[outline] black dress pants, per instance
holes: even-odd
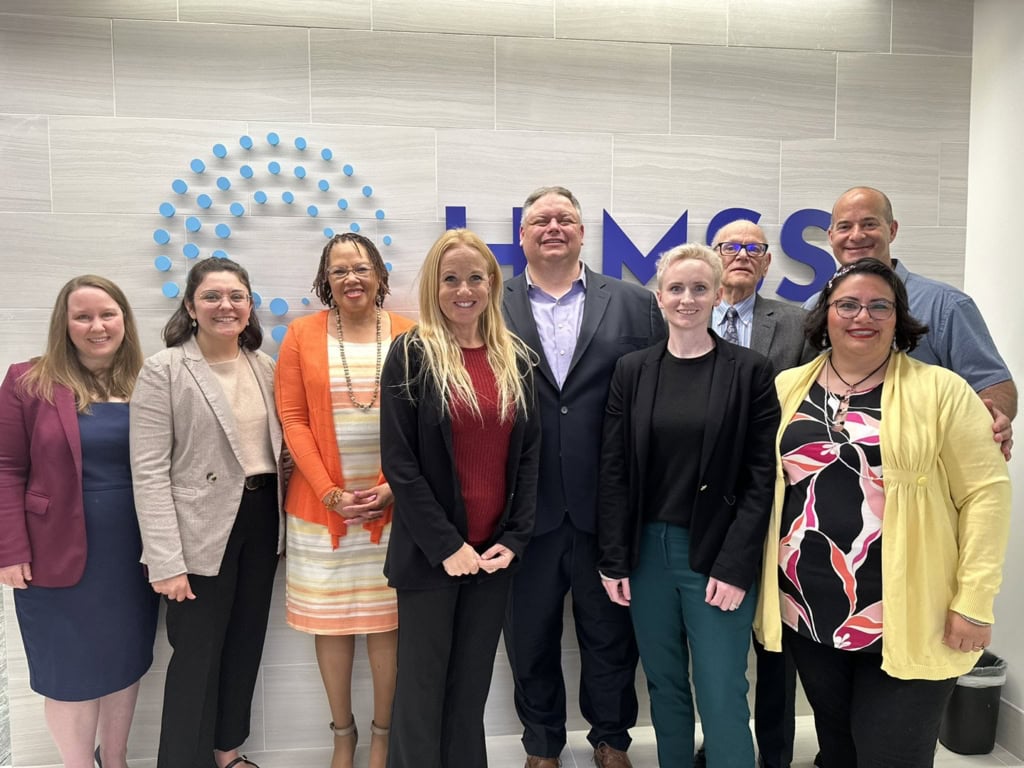
[[[815,726],[823,763],[828,768],[930,768],[933,764],[938,732],[946,702],[955,685],[956,678],[942,680],[896,679],[881,670],[881,653],[844,651],[823,645],[784,628],[783,644],[789,646],[805,692],[814,712]]]
[[[484,714],[511,578],[507,570],[459,581],[447,589],[398,589],[398,664],[387,768],[487,768]]]
[[[277,563],[278,511],[276,482],[270,482],[261,488],[244,492],[217,576],[187,576],[196,599],[179,602],[167,600],[166,630],[173,650],[166,677],[157,768],[213,768],[213,749],[228,750],[239,747],[249,736],[252,698],[261,660]]]
[[[630,743],[628,729],[635,725],[638,712],[635,680],[638,652],[629,609],[612,603],[604,590],[597,569],[596,536],[577,530],[567,517],[559,529],[533,538],[526,548],[522,563],[514,577],[504,636],[515,684],[515,706],[524,728],[522,740],[527,754],[542,757],[557,757],[566,744],[566,691],[562,668],[562,638],[565,595],[571,591],[574,622],[580,653],[581,675],[579,697],[580,712],[591,727],[587,738],[595,747],[602,741],[619,750],[627,750]]]
[[[792,760],[795,731],[796,669],[789,652],[778,653],[768,651],[754,637],[753,641],[756,663],[754,726],[757,746],[763,768],[789,768]]]

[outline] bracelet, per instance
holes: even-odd
[[[957,613],[959,616],[969,623],[975,626],[986,627],[991,625],[989,622],[985,622],[977,620],[957,611]]]
[[[342,499],[344,491],[341,489],[336,487],[324,497],[323,504],[329,510],[334,511],[334,507],[338,505]]]

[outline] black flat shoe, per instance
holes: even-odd
[[[97,746],[94,755],[96,764],[98,768],[102,768],[102,764],[100,756],[100,746]]]

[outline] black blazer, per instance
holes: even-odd
[[[503,310],[509,328],[531,347],[540,358],[536,386],[543,437],[537,505],[535,536],[557,529],[567,514],[577,529],[592,534],[596,532],[598,479],[600,460],[601,424],[614,364],[623,354],[644,348],[666,336],[665,325],[654,295],[648,290],[596,273],[585,267],[587,286],[581,327],[567,377],[560,391],[545,357],[530,304],[525,273],[506,283]]]
[[[403,343],[413,330],[394,339],[381,375],[380,441],[382,470],[394,495],[393,519],[384,571],[392,588],[415,589],[447,587],[459,581],[488,578],[482,570],[477,575],[453,578],[445,572],[442,563],[466,542],[468,533],[466,513],[454,463],[450,414],[443,411],[437,390],[422,376],[422,347],[412,344],[407,366]],[[493,537],[480,550],[501,542],[517,555],[510,568],[516,567],[533,532],[540,444],[540,426],[534,405],[533,373],[528,365],[523,369],[531,404],[527,414],[517,413],[511,433],[505,479],[507,500]]]
[[[773,498],[775,475],[775,443],[781,411],[774,386],[772,365],[763,355],[722,340],[709,330],[717,345],[703,445],[679,448],[692,451],[694,461],[700,461],[699,488],[694,503],[690,528],[690,565],[693,570],[747,590],[758,575]],[[606,411],[603,432],[598,535],[600,573],[612,578],[627,578],[636,565],[642,528],[652,414],[665,341],[622,358],[614,370]]]

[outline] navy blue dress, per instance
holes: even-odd
[[[14,591],[16,609],[28,661],[31,689],[47,697],[63,701],[82,701],[98,698],[123,689],[140,679],[152,664],[159,597],[153,592],[140,565],[141,541],[134,505],[129,458],[129,405],[125,403],[98,403],[91,406],[92,414],[78,416],[83,458],[83,482],[87,556],[84,574],[76,586],[61,588],[32,587]]]

